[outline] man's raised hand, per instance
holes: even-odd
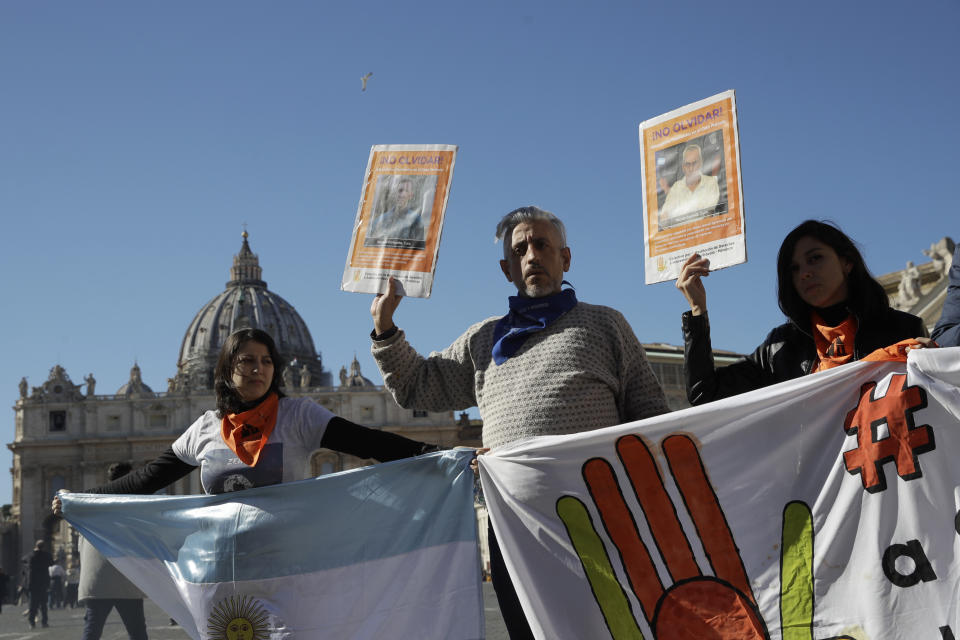
[[[372,300],[370,311],[374,321],[374,327],[376,335],[381,335],[394,327],[393,314],[400,303],[403,296],[397,293],[398,289],[397,281],[391,276],[388,281],[388,292],[384,294],[379,294]]]

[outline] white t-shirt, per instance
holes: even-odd
[[[175,454],[184,462],[200,468],[202,486],[207,495],[300,480],[310,477],[310,455],[320,447],[329,421],[336,415],[310,399],[302,398],[280,398],[276,425],[260,454],[257,465],[252,467],[242,462],[223,440],[221,433],[221,420],[214,411],[208,411],[191,425],[172,445]]]

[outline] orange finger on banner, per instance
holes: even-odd
[[[651,621],[658,600],[663,593],[663,587],[648,551],[641,539],[635,523],[621,493],[612,468],[608,462],[601,458],[592,458],[583,465],[583,475],[592,497],[600,513],[601,519],[608,534],[620,553],[631,587],[639,600],[647,620]]]
[[[620,438],[617,442],[617,450],[648,523],[653,538],[673,580],[677,581],[701,575],[689,543],[677,516],[676,510],[665,489],[657,466],[647,446],[638,436],[631,435]]]
[[[672,474],[703,545],[705,553],[712,566],[716,577],[726,581],[753,600],[752,590],[732,534],[707,475],[694,442],[686,435],[671,435],[663,441],[662,446]]]

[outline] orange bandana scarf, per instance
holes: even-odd
[[[226,415],[222,420],[221,433],[223,440],[242,462],[249,466],[256,466],[260,453],[267,442],[276,424],[278,412],[279,399],[277,393],[271,393],[259,405],[243,413]]]
[[[854,354],[854,344],[857,328],[857,322],[853,315],[848,316],[841,324],[835,327],[828,327],[817,313],[813,313],[812,318],[815,342],[819,361],[812,371],[815,372],[829,369],[852,361]]]
[[[865,361],[893,361],[906,362],[908,349],[921,349],[927,347],[916,339],[910,338],[898,342],[890,346],[877,349],[861,360]],[[936,342],[932,342],[931,346],[935,348],[940,347]]]

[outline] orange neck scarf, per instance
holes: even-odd
[[[861,360],[864,361],[892,361],[907,362],[907,353],[910,348],[914,348],[919,349],[927,347],[915,339],[911,338],[900,341],[890,346],[877,349]],[[931,346],[936,347],[940,347],[934,341]]]
[[[815,311],[812,315],[813,331],[818,357],[818,362],[812,371],[815,372],[829,369],[852,361],[854,354],[854,344],[857,328],[857,321],[853,315],[849,315],[842,323],[835,327],[829,327]]]
[[[240,460],[249,466],[256,466],[260,453],[267,442],[276,424],[278,412],[279,398],[276,393],[271,393],[259,404],[250,410],[237,414],[229,414],[223,417],[221,427],[221,434],[224,441]]]

